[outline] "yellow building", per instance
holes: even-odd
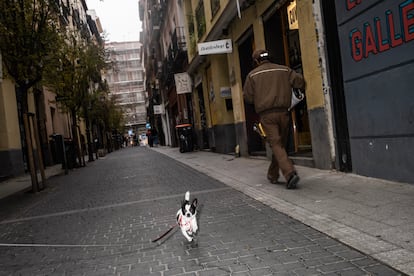
[[[18,100],[14,83],[9,79],[3,79],[0,83],[0,159],[2,166],[0,166],[0,180],[22,174],[28,170],[27,144],[24,136],[24,130],[23,119],[20,114]],[[29,130],[31,134],[32,145],[36,166],[39,170],[39,163],[38,154],[42,155],[44,165],[51,165],[58,161],[54,155],[56,150],[53,146],[51,134],[59,134],[67,138],[71,137],[69,126],[70,118],[67,113],[62,113],[55,99],[55,94],[45,89],[41,92],[35,93],[30,89],[28,96],[28,114]],[[38,146],[37,142],[39,143],[40,151],[38,151]]]
[[[191,99],[192,111],[188,121],[194,125],[197,148],[245,156],[256,155],[270,155],[269,149],[252,127],[259,119],[252,106],[244,102],[242,90],[245,78],[253,67],[251,55],[255,49],[266,48],[274,62],[286,65],[303,74],[307,83],[304,100],[291,111],[291,127],[289,140],[286,148],[290,157],[298,164],[325,169],[332,169],[399,181],[412,181],[414,176],[412,109],[410,77],[412,73],[414,41],[413,23],[414,3],[410,1],[346,1],[340,2],[328,0],[191,0],[171,1],[167,3],[184,10],[186,47],[188,64],[181,73],[191,76],[192,92],[185,95],[187,99]],[[166,17],[173,23],[182,22],[163,8],[168,1],[140,0],[141,7],[147,6],[147,11],[157,10],[158,24],[162,30]],[[150,24],[153,18],[148,16]],[[159,44],[161,50],[166,48]]]
[[[0,170],[0,181],[29,171],[32,166],[37,170],[41,169],[42,163],[46,166],[61,163],[63,154],[59,157],[56,151],[61,150],[63,153],[63,139],[70,140],[74,137],[71,128],[71,118],[67,111],[62,109],[62,106],[56,98],[56,93],[42,86],[40,82],[36,83],[28,92],[27,99],[28,111],[27,116],[29,129],[25,130],[24,123],[24,116],[21,111],[21,107],[23,104],[23,97],[19,96],[15,84],[4,72],[3,64],[0,57]],[[86,2],[82,1],[70,1],[61,4],[65,6],[68,5],[74,13],[66,13],[62,16],[66,19],[63,21],[76,25],[68,27],[70,29],[75,29],[83,24],[89,27],[90,35],[97,39],[101,40],[97,27],[89,15],[86,14],[87,7]],[[81,134],[85,135],[86,131],[86,127],[83,119],[78,117],[77,124],[77,131]],[[62,136],[61,144],[56,145],[53,137],[54,133]],[[31,160],[34,160],[34,165],[29,165]],[[24,137],[28,132],[29,138]],[[73,14],[76,20],[72,20],[72,16]],[[33,154],[33,158],[29,157]]]
[[[13,83],[7,79],[0,80],[0,160],[1,164],[0,169],[0,180],[24,171],[23,156],[21,149],[21,143],[18,117],[16,96]]]
[[[297,106],[292,112],[292,135],[287,149],[296,162],[302,162],[312,166],[316,165],[321,168],[330,168],[334,157],[331,154],[329,136],[326,132],[312,140],[311,125],[313,121],[327,122],[325,115],[321,73],[312,5],[312,1],[209,1],[185,0],[186,14],[190,14],[186,20],[193,19],[194,35],[188,35],[189,61],[188,72],[194,79],[195,126],[199,143],[218,152],[234,152],[237,145],[242,156],[266,154],[266,147],[262,140],[253,130],[253,124],[259,120],[252,105],[244,103],[242,91],[244,80],[253,65],[251,55],[255,49],[266,48],[275,62],[287,65],[304,74],[307,81],[306,100]],[[328,130],[327,125],[319,124],[318,128]],[[312,154],[316,143],[318,155]],[[202,137],[208,142],[202,141]]]

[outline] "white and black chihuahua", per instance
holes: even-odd
[[[198,229],[197,218],[197,209],[196,211],[198,201],[196,197],[190,204],[190,193],[188,190],[185,194],[185,198],[182,202],[181,208],[177,211],[177,217],[176,215],[177,223],[181,227],[181,231],[184,236],[188,241],[188,242],[192,242],[195,234],[196,234]]]

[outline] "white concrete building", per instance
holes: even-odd
[[[121,106],[124,113],[126,130],[131,129],[135,131],[145,125],[147,117],[145,104],[147,96],[145,90],[144,75],[144,70],[142,65],[141,52],[142,43],[135,41],[131,41],[129,42],[111,42],[106,44],[106,48],[110,55],[110,59],[113,64],[113,67],[105,73],[105,78],[109,86],[110,92],[110,96],[115,98],[118,104]]]

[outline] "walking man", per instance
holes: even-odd
[[[290,116],[288,109],[290,107],[292,94],[291,89],[294,88],[305,89],[305,82],[303,76],[286,66],[273,63],[269,60],[269,53],[265,50],[255,50],[252,57],[256,67],[247,75],[243,90],[245,102],[254,103],[255,111],[259,114],[262,125],[267,137],[267,141],[272,149],[273,154],[272,161],[269,167],[267,177],[271,183],[277,183],[280,169],[287,182],[286,187],[289,189],[295,189],[298,182],[299,178],[292,162],[289,158],[285,148],[288,137]]]

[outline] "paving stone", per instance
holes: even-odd
[[[180,275],[184,273],[184,269],[181,267],[179,268],[168,269],[162,273],[164,274],[162,275],[167,276],[176,275]]]
[[[400,273],[384,265],[380,264],[376,264],[371,266],[365,267],[365,270],[374,275],[379,276],[386,276],[401,275]]]
[[[216,268],[212,268],[212,269],[203,270],[198,272],[198,275],[201,276],[216,276],[229,275],[230,273],[230,271],[225,269]]]
[[[350,275],[403,275],[397,271],[339,242],[204,174],[194,170],[166,156],[142,147],[118,150],[82,168],[70,171],[68,175],[57,176],[48,180],[48,188],[39,194],[8,198],[0,200],[0,205],[7,204],[7,212],[0,211],[0,243],[11,246],[0,246],[0,275],[157,275],[161,276],[174,275],[214,276],[227,275]],[[200,230],[195,242],[188,243],[177,227],[157,243],[150,242],[164,233],[175,223],[175,215],[187,190],[191,192],[191,198],[197,197],[199,201],[199,221]],[[20,247],[10,244],[27,244]]]
[[[253,269],[249,271],[249,274],[252,276],[263,276],[272,275],[272,272],[270,268],[266,267],[265,268]]]
[[[338,263],[334,263],[326,264],[317,268],[320,270],[325,273],[334,272],[338,272],[355,268],[355,267],[352,263],[348,262],[336,262]]]

